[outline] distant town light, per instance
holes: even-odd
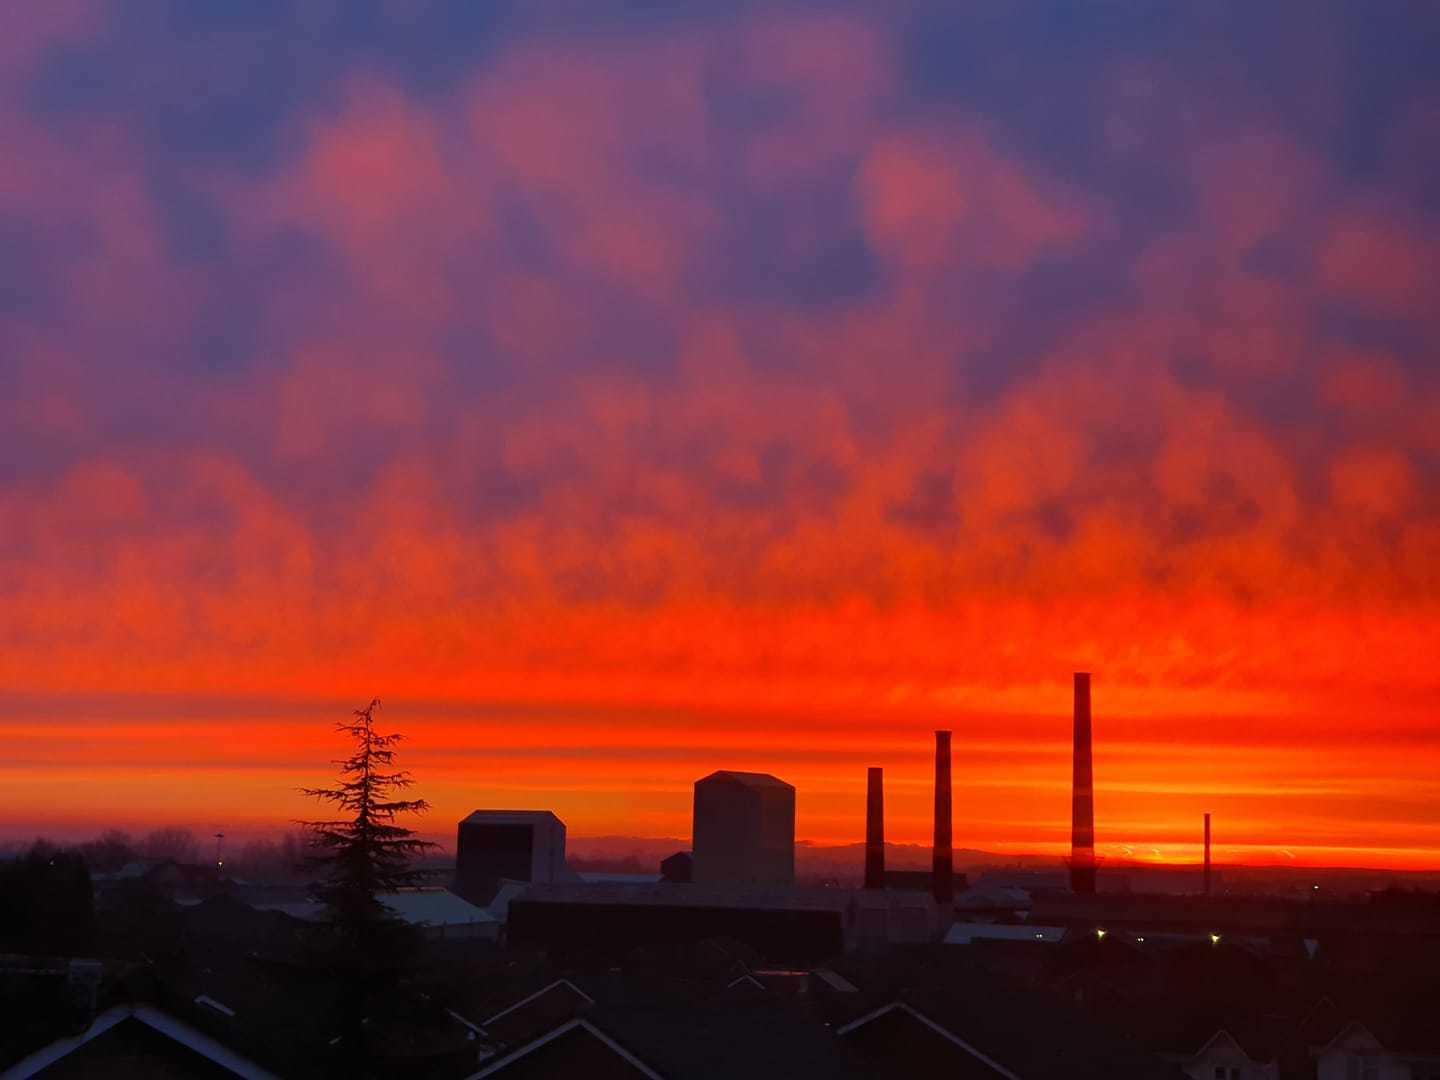
[[[1108,931],[1103,928],[1097,928],[1096,932],[1097,938],[1102,940],[1106,935]]]
[[[1144,936],[1138,936],[1136,939],[1138,943],[1144,943],[1145,939]]]
[[[1209,935],[1212,945],[1218,945],[1221,939],[1221,934],[1212,931]]]

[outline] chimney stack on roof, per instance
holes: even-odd
[[[1072,892],[1090,894],[1096,892],[1096,873],[1094,847],[1093,779],[1091,749],[1092,740],[1090,674],[1077,672],[1074,676],[1073,774],[1072,787],[1072,848],[1070,868]]]
[[[864,887],[868,889],[884,889],[885,883],[883,768],[869,767],[867,777],[867,808]]]
[[[934,811],[934,835],[932,881],[932,891],[937,902],[948,903],[953,899],[953,864],[951,786],[951,731],[936,731]]]

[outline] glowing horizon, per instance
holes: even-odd
[[[430,702],[382,708],[383,727],[408,732],[401,756],[435,810],[415,826],[449,844],[454,822],[481,805],[550,808],[560,814],[574,836],[688,837],[692,780],[719,767],[769,770],[797,785],[797,835],[802,842],[854,845],[862,838],[864,770],[871,763],[886,767],[887,839],[896,844],[929,844],[932,731],[937,724],[954,730],[956,847],[1017,854],[1068,855],[1069,715],[977,714],[926,707],[839,710],[817,715],[772,708],[753,715],[706,710]],[[1350,747],[1341,776],[1323,749],[1276,749],[1274,730],[1187,745],[1186,760],[1176,761],[1172,740],[1135,736],[1157,726],[1196,723],[1193,713],[1150,723],[1144,716],[1104,717],[1100,684],[1096,691],[1099,732],[1096,743],[1098,852],[1102,860],[1180,864],[1198,859],[1201,814],[1216,814],[1216,863],[1440,869],[1440,827],[1417,828],[1406,812],[1434,801],[1438,784],[1424,756],[1397,770],[1392,756],[1408,742]],[[296,789],[322,780],[341,746],[327,719],[340,709],[339,703],[286,700],[275,718],[261,719],[263,703],[232,699],[189,704],[180,698],[146,697],[86,700],[56,740],[52,726],[15,712],[0,718],[0,738],[18,750],[0,773],[9,797],[0,809],[10,840],[51,830],[71,840],[100,831],[94,813],[34,814],[34,792],[76,793],[75,802],[125,806],[125,815],[103,823],[136,831],[178,823],[240,835],[272,833],[314,813]],[[1334,807],[1354,807],[1366,829],[1367,843],[1352,844]],[[90,760],[73,764],[75,739],[92,750]],[[168,714],[168,719],[135,721],[134,713]],[[580,762],[592,776],[582,783],[572,773]],[[1068,700],[1064,683],[1052,688],[1057,703]],[[715,734],[721,715],[728,721],[724,739]]]

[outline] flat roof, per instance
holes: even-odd
[[[663,879],[663,874],[632,873],[579,871],[577,875],[582,882],[593,884],[645,885],[660,883]]]
[[[1054,926],[974,923],[956,922],[948,930],[943,940],[945,944],[969,944],[980,941],[1032,941],[1052,944],[1060,942],[1066,933],[1065,928]]]
[[[516,897],[512,903],[536,901],[545,904],[573,904],[782,910],[845,911],[856,899],[856,890],[825,888],[773,888],[738,885],[703,885],[663,882],[648,884],[584,881],[572,883],[550,883],[533,885],[524,893]]]

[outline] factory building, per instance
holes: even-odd
[[[538,883],[551,883],[566,880],[566,825],[550,811],[476,810],[458,824],[456,868],[456,891],[473,902],[486,903],[502,880]]]
[[[702,885],[740,885],[791,886],[794,882],[795,788],[770,774],[720,770],[694,782],[693,851],[693,882]]]
[[[772,964],[803,967],[816,965],[842,953],[846,945],[851,893],[839,890],[747,889],[682,884],[630,885],[589,884],[534,887],[510,904],[508,930],[510,942],[546,949],[570,963],[606,958],[606,963],[620,963],[638,947],[692,944],[708,939],[728,939],[741,942]]]

